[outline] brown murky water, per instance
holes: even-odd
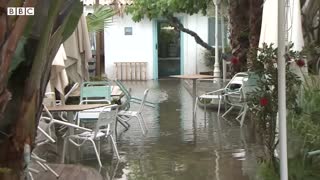
[[[140,130],[138,122],[134,120],[130,122],[131,126],[129,130],[124,132],[120,127],[120,133],[117,138],[121,159],[120,161],[110,160],[110,156],[102,154],[104,168],[100,171],[107,179],[128,180],[250,180],[255,179],[256,166],[256,158],[259,147],[249,133],[246,127],[241,130],[238,124],[232,118],[228,121],[217,118],[216,110],[211,110],[205,114],[201,108],[198,108],[197,116],[194,120],[192,114],[192,98],[184,86],[183,80],[166,80],[139,82],[125,82],[126,86],[131,88],[134,96],[142,97],[143,92],[146,88],[150,88],[150,92],[148,98],[149,101],[159,102],[158,107],[154,109],[146,107],[143,114],[149,128],[147,133],[144,137]],[[97,167],[97,161],[94,159],[80,162],[92,166]],[[139,106],[132,106],[133,110]]]

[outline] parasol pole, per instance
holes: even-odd
[[[288,180],[288,170],[287,149],[287,137],[286,104],[286,86],[285,63],[285,56],[284,58],[285,52],[285,19],[286,15],[285,10],[285,0],[278,0],[278,50],[277,55],[278,59],[277,64],[278,62],[278,107],[279,121],[280,151],[280,174],[281,180]]]

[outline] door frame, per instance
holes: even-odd
[[[164,21],[164,19],[156,19],[152,20],[153,41],[153,79],[157,80],[159,75],[158,70],[158,32],[158,22],[160,21]],[[184,73],[184,34],[181,30],[180,32],[180,74],[183,75]],[[182,22],[183,24],[183,17],[178,17],[181,23]]]

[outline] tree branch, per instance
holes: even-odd
[[[167,16],[167,18],[169,22],[169,24],[178,30],[186,33],[194,37],[195,40],[197,44],[201,45],[201,46],[210,51],[212,51],[215,49],[203,40],[197,33],[191,30],[184,27],[182,23],[181,23],[177,17],[171,16]]]

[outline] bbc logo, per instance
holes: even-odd
[[[18,15],[18,16],[22,15],[33,16],[34,14],[34,7],[8,7],[7,10],[7,15],[9,16],[13,16]]]

